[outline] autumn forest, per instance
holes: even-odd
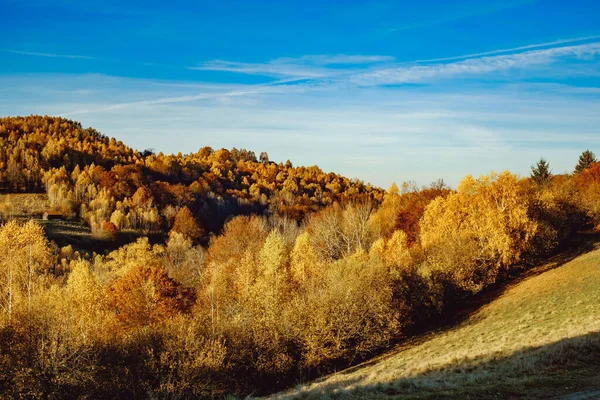
[[[31,398],[199,398],[267,395],[368,359],[413,335],[427,331],[479,294],[524,273],[535,264],[570,246],[573,233],[600,226],[600,165],[592,151],[583,149],[570,174],[553,175],[549,160],[532,160],[531,176],[521,177],[507,171],[477,177],[467,176],[453,189],[440,180],[422,188],[407,182],[386,190],[321,169],[271,161],[268,154],[239,149],[200,148],[196,153],[167,155],[149,150],[139,151],[76,122],[57,117],[31,116],[0,118],[0,397]],[[43,197],[43,208],[23,211],[22,196]],[[85,233],[77,241],[52,230],[66,225]]]

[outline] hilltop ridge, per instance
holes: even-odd
[[[118,209],[126,213],[151,199],[152,205],[139,210],[146,222],[127,221],[126,228],[152,230],[169,230],[175,216],[169,205],[190,208],[207,234],[219,232],[228,217],[241,214],[262,214],[277,215],[300,221],[308,214],[334,203],[362,199],[378,203],[383,198],[384,190],[334,173],[327,173],[316,167],[294,167],[291,162],[277,163],[270,161],[267,153],[256,154],[249,150],[200,148],[196,153],[167,155],[147,150],[140,152],[91,128],[84,129],[80,123],[59,117],[29,116],[0,118],[0,193],[48,192],[52,209],[60,210],[67,216],[84,219],[96,230],[102,230],[103,223],[111,220],[111,214]],[[104,197],[101,204],[103,216],[92,215],[99,207],[90,200]]]

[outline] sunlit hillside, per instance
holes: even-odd
[[[424,0],[280,1],[0,0],[0,341],[0,400],[9,399],[301,400],[568,398],[562,400],[600,400],[600,23],[600,0]]]
[[[409,341],[390,353],[348,370],[341,371],[311,384],[299,385],[296,389],[272,397],[278,399],[309,399],[326,398],[337,399],[442,398],[546,398],[577,391],[600,385],[600,248],[597,236],[592,251],[569,261],[564,256],[556,257],[552,262],[534,269],[529,277],[507,287],[505,291],[490,293],[480,299],[481,307],[457,325]]]
[[[545,267],[536,267],[559,255],[555,265],[582,246],[581,232],[600,227],[600,163],[589,149],[573,160],[574,173],[555,175],[545,159],[534,164],[528,177],[505,171],[464,177],[454,190],[441,179],[426,186],[393,183],[387,191],[316,167],[300,167],[271,161],[265,152],[257,156],[251,151],[202,148],[195,153],[170,155],[139,152],[78,123],[60,118],[31,116],[0,119],[0,397],[35,398],[211,398],[229,396],[266,396],[373,359],[404,342],[400,354],[300,390],[303,396],[322,397],[322,389],[360,396],[499,396],[567,391],[584,384],[596,360],[588,339],[576,339],[600,330],[597,305],[597,253],[514,286],[496,301],[499,288]],[[422,333],[438,330],[442,320],[455,328],[423,338]],[[459,324],[474,304],[494,300]],[[571,346],[588,347],[571,356]],[[569,370],[553,367],[568,360]]]

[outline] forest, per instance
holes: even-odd
[[[90,234],[110,240],[126,232],[136,232],[138,239],[112,251],[95,251],[71,245],[61,247],[49,240],[39,220],[16,215],[8,195],[0,207],[0,397],[35,398],[203,398],[268,394],[366,360],[415,333],[425,331],[479,294],[528,270],[532,266],[570,245],[573,232],[600,227],[600,164],[591,150],[583,151],[570,174],[555,175],[544,158],[532,165],[530,176],[522,177],[507,171],[464,177],[455,190],[440,180],[422,188],[408,182],[385,190],[317,168],[272,162],[267,153],[256,154],[249,150],[201,148],[197,153],[169,155],[146,150],[140,152],[79,123],[57,117],[31,116],[0,118],[0,194],[46,193],[50,210],[88,227]]]

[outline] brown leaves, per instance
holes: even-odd
[[[130,329],[153,324],[182,313],[188,312],[195,301],[195,292],[182,286],[168,276],[165,270],[157,267],[147,267],[139,266],[131,270],[111,286],[109,290],[109,295],[112,306],[117,314],[117,318],[124,329]]]
[[[172,230],[174,232],[178,232],[189,237],[192,241],[196,241],[202,237],[204,233],[202,229],[188,208],[184,206],[180,209],[175,218],[174,224]]]
[[[521,254],[528,246],[537,229],[537,223],[529,217],[532,198],[525,181],[507,172],[498,175],[494,173],[475,179],[469,175],[460,183],[458,191],[444,199],[440,197],[430,203],[425,212],[421,225],[421,240],[425,251],[429,253],[429,264],[435,269],[447,272],[455,278],[456,283],[470,290],[478,291],[485,285],[494,281],[500,268],[510,266],[520,259]]]

